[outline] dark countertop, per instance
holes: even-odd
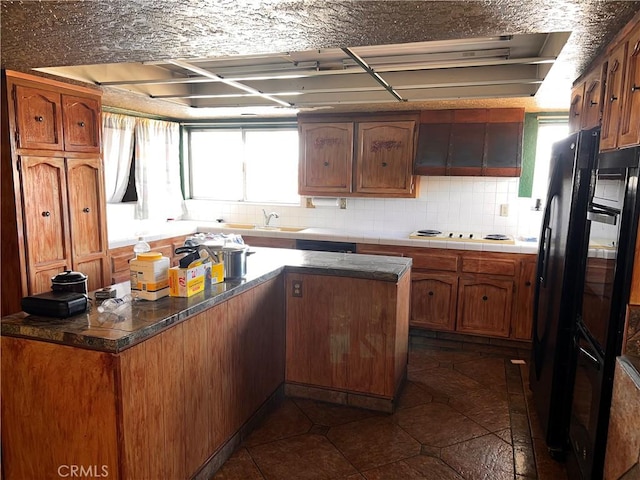
[[[72,346],[116,353],[136,344],[174,324],[214,306],[259,284],[276,277],[284,271],[310,274],[340,276],[394,282],[411,270],[411,258],[337,253],[254,247],[256,253],[247,257],[247,276],[241,280],[225,281],[189,298],[167,297],[154,301],[137,301],[120,315],[98,313],[95,307],[85,313],[64,319],[59,319],[29,315],[23,312],[1,318],[1,335],[13,336],[47,341]],[[118,298],[130,292],[129,281],[116,285]]]

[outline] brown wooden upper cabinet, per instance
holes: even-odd
[[[618,147],[623,147],[640,144],[640,26],[637,26],[635,30],[630,35],[628,43],[626,73],[623,96],[622,113],[619,129],[618,142]]]
[[[1,235],[3,270],[1,294],[1,315],[19,311],[21,297],[50,290],[51,277],[64,270],[78,270],[88,275],[88,289],[95,290],[109,283],[107,255],[106,208],[100,134],[101,128],[101,93],[97,90],[71,85],[18,72],[4,71],[2,79],[3,143],[1,169],[3,210]]]
[[[416,127],[419,117],[417,113],[404,114],[394,114],[323,116],[318,115],[300,116],[298,122],[300,137],[299,190],[300,195],[334,196],[393,197],[416,198],[415,178],[411,172],[417,139]]]
[[[590,129],[600,126],[602,111],[603,101],[603,84],[602,79],[604,74],[603,69],[604,65],[601,65],[594,69],[585,77],[584,86],[584,98],[582,110],[581,129]]]
[[[577,132],[581,129],[582,119],[582,112],[584,101],[585,82],[583,81],[576,85],[572,88],[569,115],[569,133]]]
[[[627,42],[623,42],[614,49],[608,59],[607,65],[606,89],[603,107],[603,114],[600,141],[600,150],[609,150],[617,148],[618,144],[618,129],[620,122],[622,111],[622,98],[624,83],[625,66],[626,60]]]
[[[470,109],[422,111],[420,119],[419,138],[413,173],[417,175],[509,176],[519,176],[521,168],[524,109],[516,108],[510,109]]]

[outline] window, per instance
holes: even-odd
[[[191,198],[230,201],[241,201],[261,203],[299,203],[298,186],[298,134],[296,128],[189,128],[187,132],[189,167],[189,175]]]
[[[566,121],[561,123],[540,123],[538,127],[536,153],[535,166],[532,193],[532,197],[542,199],[546,198],[549,179],[549,170],[552,148],[554,143],[567,137],[568,133],[568,124]]]

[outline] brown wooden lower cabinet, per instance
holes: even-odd
[[[5,479],[59,478],[66,473],[65,466],[75,465],[105,469],[109,478],[137,479],[190,478],[247,420],[284,381],[284,307],[281,276],[238,295],[118,354],[113,354],[12,337],[2,337],[2,448]]]
[[[454,331],[456,326],[456,311],[458,288],[458,274],[444,273],[428,273],[414,272],[412,276],[411,299],[411,309],[410,322],[412,326],[421,326],[435,330]]]
[[[511,309],[513,299],[513,280],[500,280],[493,278],[480,276],[468,277],[464,276],[459,279],[458,315],[457,332],[464,333],[486,335],[501,337],[510,337]]]
[[[364,244],[358,244],[356,253],[412,257],[412,274],[410,326],[432,330],[530,341],[531,335],[536,266],[536,255],[463,250]]]
[[[242,235],[244,241],[247,245],[257,247],[285,248],[294,249],[296,244],[295,239],[291,238],[263,237],[251,236]]]
[[[286,382],[290,382],[335,390],[380,396],[392,399],[405,374],[407,359],[409,295],[409,275],[403,276],[398,283],[352,278],[289,273],[285,275],[287,328],[286,341]]]

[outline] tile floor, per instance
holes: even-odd
[[[385,414],[297,398],[288,398],[255,429],[213,478],[217,480],[281,480],[325,479],[409,480],[414,479],[455,480],[522,480],[527,479],[566,480],[565,468],[547,456],[535,415],[527,415],[527,367],[513,364],[510,359],[527,355],[479,345],[449,348],[446,341],[435,341],[411,345],[409,357],[408,377],[395,414]]]

